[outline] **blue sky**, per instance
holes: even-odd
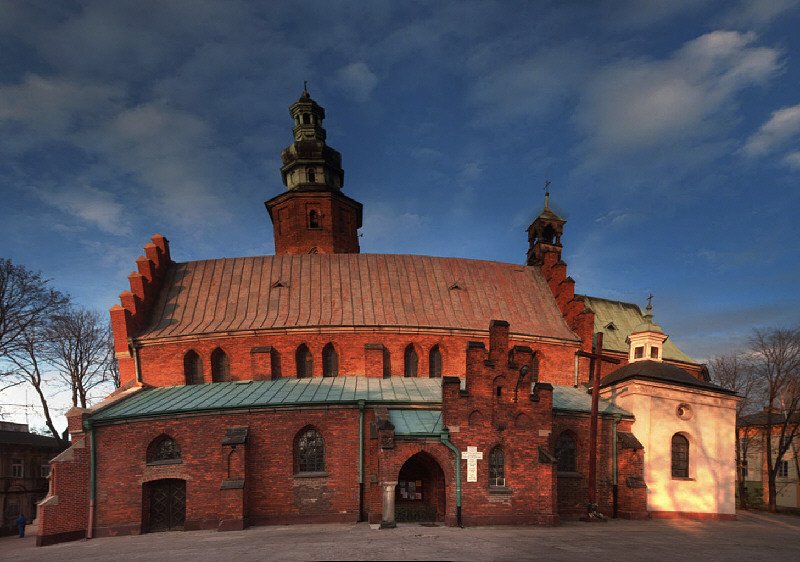
[[[545,179],[551,180],[553,205],[567,220],[563,252],[579,292],[640,303],[653,291],[657,319],[687,353],[701,359],[738,347],[754,325],[792,325],[799,321],[800,215],[800,4],[797,0],[544,2],[280,1],[60,2],[0,2],[0,255],[42,272],[82,305],[104,309],[113,305],[149,236],[158,231],[169,237],[176,260],[273,253],[272,230],[262,202],[281,192],[278,152],[292,140],[288,107],[308,80],[310,93],[327,111],[328,142],[343,154],[346,194],[364,203],[363,252],[412,253],[523,262],[527,244],[525,228],[541,207]]]

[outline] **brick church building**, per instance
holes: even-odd
[[[153,235],[111,314],[122,387],[94,408],[68,412],[71,447],[53,460],[49,495],[40,503],[39,545],[87,537],[174,530],[239,529],[250,525],[364,521],[390,529],[398,522],[430,521],[450,525],[515,524],[551,525],[587,513],[592,395],[588,389],[594,333],[604,333],[603,353],[620,361],[618,365],[604,364],[597,434],[597,507],[607,517],[645,518],[650,516],[733,517],[735,396],[709,383],[706,368],[682,353],[647,313],[632,304],[578,295],[561,256],[565,221],[546,205],[528,228],[527,260],[523,265],[457,258],[359,253],[362,204],[344,194],[341,155],[326,144],[325,111],[305,92],[290,108],[295,140],[281,153],[284,192],[265,202],[274,229],[275,255],[175,263],[166,237]]]

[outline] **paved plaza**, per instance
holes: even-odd
[[[456,528],[403,525],[394,530],[376,530],[365,524],[345,524],[256,527],[244,531],[221,533],[213,531],[179,532],[96,539],[35,548],[35,538],[0,538],[0,560],[26,561],[35,560],[81,561],[120,560],[218,561],[241,562],[251,560],[414,559],[491,560],[743,560],[800,561],[800,517],[743,512],[735,522],[654,521],[635,522],[618,520],[591,524],[568,522],[554,528],[530,527],[502,527]]]

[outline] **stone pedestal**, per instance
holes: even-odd
[[[382,494],[382,520],[380,526],[381,529],[394,528],[396,527],[395,514],[395,491],[397,484],[396,480],[395,482],[385,482],[381,485],[383,489]]]

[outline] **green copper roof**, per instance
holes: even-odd
[[[329,378],[284,378],[273,381],[247,381],[151,388],[143,390],[101,409],[90,417],[95,422],[220,410],[343,404],[355,404],[362,399],[368,404],[441,406],[441,379],[392,377],[387,379],[358,376]],[[442,426],[440,410],[395,409],[390,411],[390,417],[398,435],[438,435]],[[576,412],[590,412],[592,398],[583,387],[553,385],[553,409]],[[631,415],[601,399],[600,413]]]
[[[441,411],[435,410],[408,410],[389,410],[389,419],[394,426],[396,436],[439,436],[443,430],[442,417]]]
[[[582,386],[575,387],[571,386],[553,385],[553,410],[586,413],[591,413],[591,395],[586,387]],[[626,410],[614,405],[606,400],[600,399],[598,409],[599,413],[609,415],[619,414],[624,417],[635,417],[631,413]]]
[[[641,310],[636,304],[609,300],[595,297],[583,296],[584,302],[595,314],[594,332],[603,332],[603,348],[619,352],[628,353],[629,347],[626,341],[627,336],[641,327],[645,320]],[[680,350],[670,338],[665,341],[662,354],[664,359],[697,365],[697,362]]]
[[[284,378],[273,381],[249,381],[152,388],[141,391],[92,415],[92,421],[101,421],[225,409],[243,409],[263,407],[357,403],[360,399],[370,403],[395,404],[441,404],[441,379],[392,377],[388,379],[348,376],[347,377],[298,379],[294,378]]]

